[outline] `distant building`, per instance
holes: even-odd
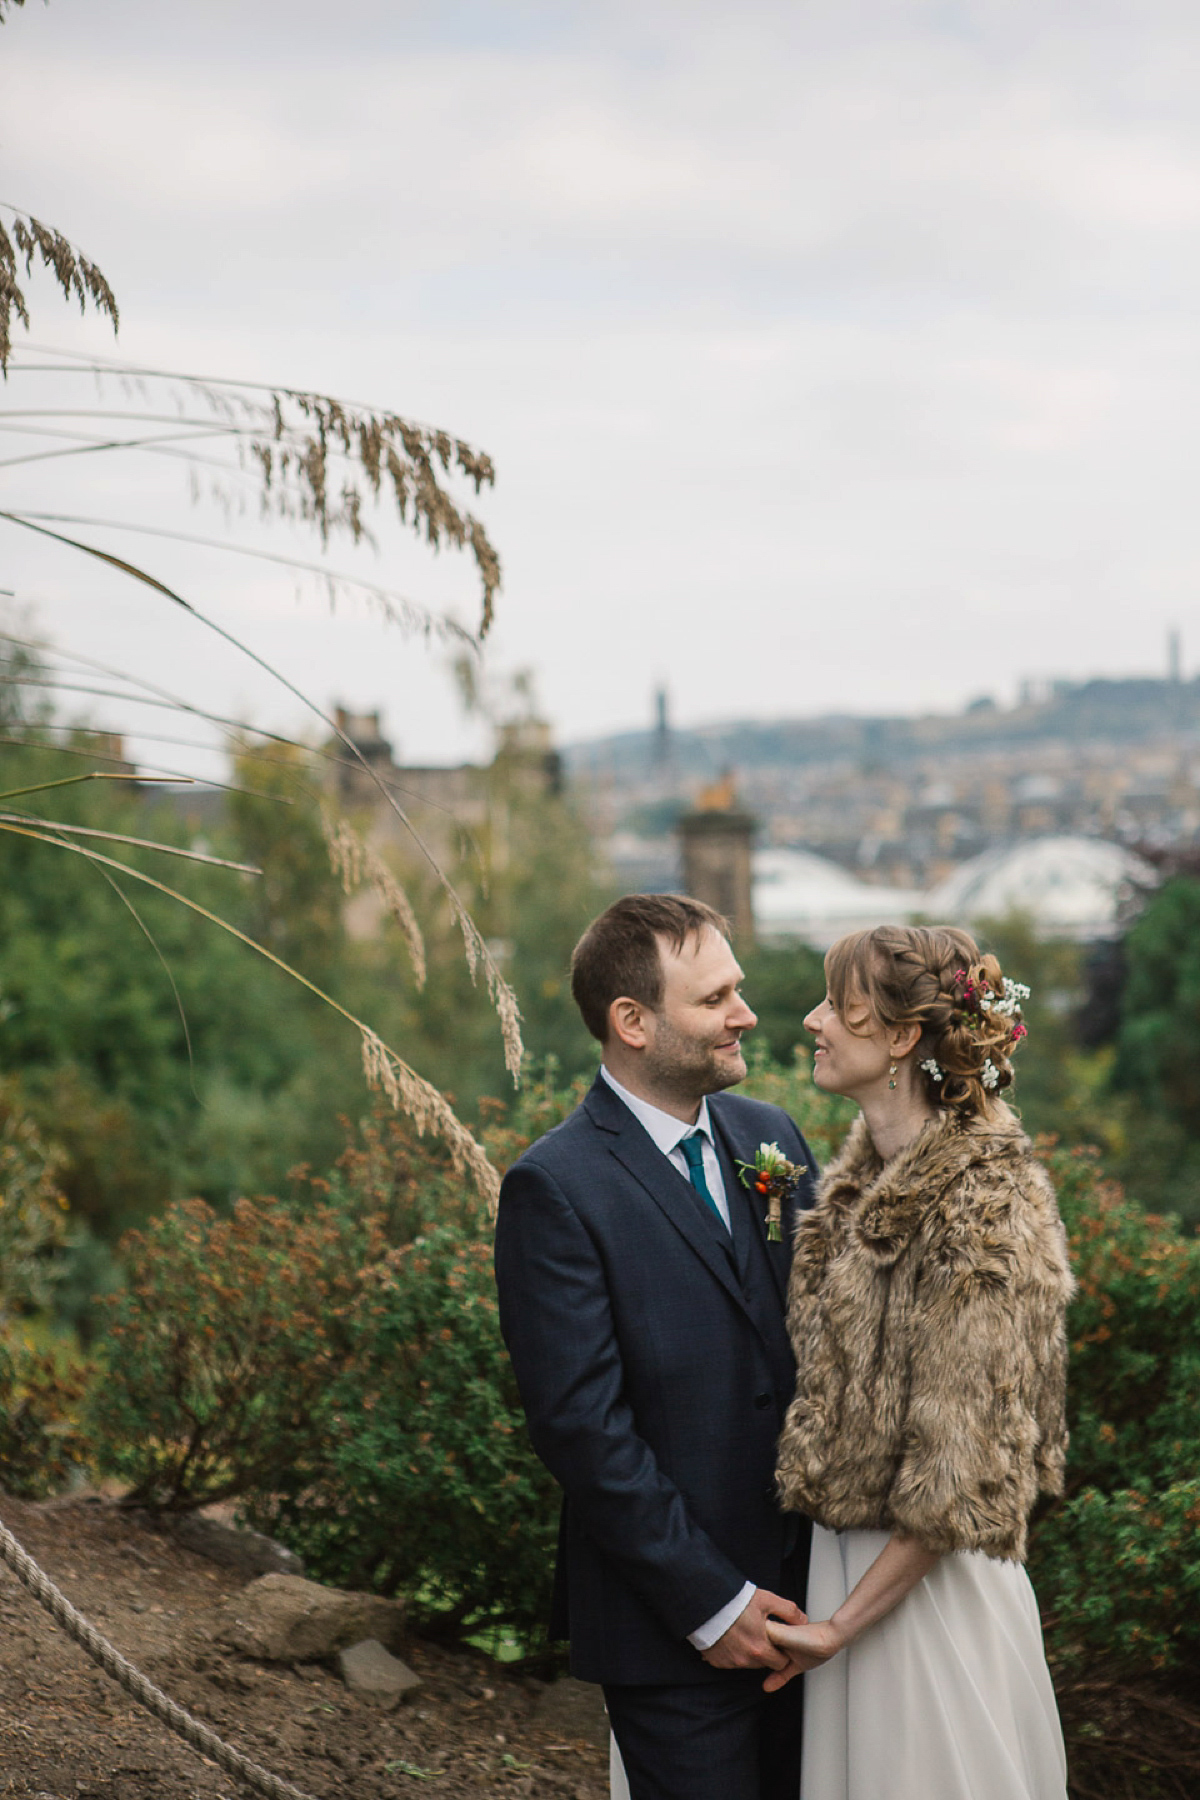
[[[671,732],[668,707],[668,695],[665,687],[660,687],[655,693],[655,714],[653,750],[652,754],[654,767],[660,776],[666,776],[670,772],[672,760],[671,747]]]
[[[753,815],[738,808],[733,780],[729,775],[701,792],[695,810],[681,816],[676,827],[680,842],[684,891],[714,908],[729,920],[734,939],[744,945],[754,942],[755,928],[752,871],[752,850],[758,822]]]
[[[962,865],[924,897],[925,915],[942,923],[971,923],[1018,913],[1028,917],[1040,935],[1089,942],[1115,936],[1120,931],[1126,909],[1137,893],[1157,885],[1158,875],[1146,861],[1118,845],[1101,840],[1068,836],[1050,836],[990,851]]]
[[[759,820],[761,844],[816,853],[869,883],[887,889],[928,890],[977,855],[1039,837],[1105,839],[1135,851],[1200,852],[1200,676],[1187,673],[1178,633],[1166,642],[1163,675],[1030,684],[1019,707],[973,704],[954,715],[733,720],[690,729],[670,726],[668,769],[662,761],[664,710],[649,728],[569,750],[568,764],[584,791],[599,835],[614,847],[619,880],[634,880],[623,865],[638,865],[642,884],[675,882],[679,874],[663,874],[673,854],[660,820],[665,802],[686,800],[708,770],[737,766],[740,805]]]
[[[412,868],[423,877],[427,868],[413,832],[441,867],[450,873],[464,858],[497,872],[509,862],[509,801],[514,791],[547,795],[561,791],[561,763],[547,724],[531,718],[499,726],[492,763],[418,766],[395,762],[392,744],[382,736],[379,712],[355,713],[338,706],[334,719],[364,761],[360,762],[342,748],[333,783],[340,803],[369,841],[391,863]],[[345,911],[347,929],[356,937],[371,937],[377,932],[386,908],[374,892],[364,887],[348,901]]]
[[[823,951],[845,934],[887,923],[905,923],[922,910],[924,896],[917,890],[869,885],[826,858],[799,849],[769,848],[758,851],[754,858],[754,907],[759,936],[765,940],[800,941]]]

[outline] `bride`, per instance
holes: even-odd
[[[806,1670],[802,1800],[1067,1800],[1065,1755],[1035,1599],[1023,1565],[1028,1517],[1039,1492],[1060,1492],[1065,1454],[1065,1311],[1072,1287],[1063,1232],[1050,1182],[1001,1092],[1012,1082],[1011,1054],[1025,1033],[1019,1002],[1029,996],[962,930],[884,926],[842,939],[826,956],[827,997],[804,1022],[816,1039],[814,1080],[822,1090],[855,1098],[862,1113],[798,1225],[789,1294],[789,1326],[800,1373],[779,1446],[778,1481],[785,1505],[815,1520],[805,1625],[767,1624],[791,1664],[763,1684],[771,1690]],[[614,1746],[612,1800],[629,1794]]]
[[[826,957],[827,997],[805,1022],[816,1041],[814,1080],[824,1090],[854,1097],[862,1113],[798,1227],[789,1296],[789,1324],[800,1374],[778,1449],[783,1504],[815,1519],[805,1625],[769,1624],[770,1636],[807,1673],[801,1800],[1065,1800],[1065,1754],[1033,1593],[1023,1566],[1028,1516],[1040,1491],[1061,1491],[1065,1453],[1065,1311],[1072,1284],[1053,1188],[1001,1093],[1012,1080],[1010,1056],[1025,1033],[1019,1002],[1029,996],[964,931],[886,927],[842,939]]]

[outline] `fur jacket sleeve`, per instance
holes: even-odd
[[[784,1503],[832,1529],[894,1528],[936,1552],[977,1549],[997,1558],[1024,1559],[1028,1516],[1039,1491],[1061,1492],[1065,1454],[1065,1311],[1072,1289],[1065,1238],[1050,1181],[1014,1115],[1001,1104],[988,1119],[941,1114],[888,1164],[881,1164],[861,1118],[823,1178],[816,1207],[799,1222],[789,1293],[789,1325],[798,1366],[797,1390],[780,1439],[779,1480]]]

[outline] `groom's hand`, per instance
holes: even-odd
[[[766,1632],[766,1619],[775,1618],[789,1624],[804,1624],[807,1617],[795,1603],[758,1587],[741,1615],[704,1655],[704,1660],[712,1666],[723,1669],[764,1668],[781,1671],[790,1667],[789,1657],[772,1643]]]

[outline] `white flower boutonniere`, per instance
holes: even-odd
[[[803,1170],[785,1158],[777,1143],[761,1143],[752,1163],[740,1162],[737,1165],[743,1185],[754,1190],[767,1201],[766,1223],[768,1240],[774,1242],[782,1241],[781,1220],[782,1199],[791,1191]]]

